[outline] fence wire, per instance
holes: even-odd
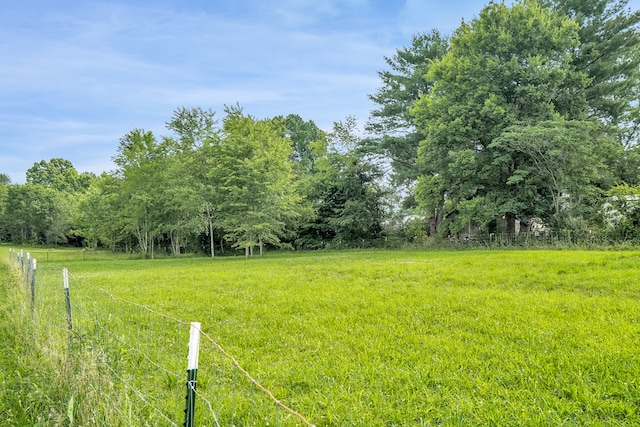
[[[122,417],[140,425],[182,425],[185,404],[187,344],[190,322],[156,310],[144,304],[122,298],[82,277],[69,272],[73,330],[68,331],[62,287],[62,269],[44,267],[47,271],[39,276],[36,298],[36,316],[41,320],[46,318],[55,335],[63,341],[66,333],[69,337],[69,358],[73,360],[73,352],[88,351],[94,362],[107,376],[111,386],[104,398],[105,404],[113,407]],[[206,332],[200,329],[201,339],[199,375],[195,393],[200,404],[196,405],[196,425],[217,426],[314,426],[305,417],[285,404],[241,366],[240,362]],[[136,400],[139,405],[130,404],[123,405],[122,401]],[[11,250],[10,258],[17,263],[17,254]],[[110,403],[109,392],[117,396]]]

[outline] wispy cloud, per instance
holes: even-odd
[[[390,47],[380,45],[380,35],[389,30],[377,24],[374,29],[358,20],[358,27],[339,24],[350,16],[372,14],[364,0],[318,2],[295,0],[251,3],[252,7],[239,7],[238,2],[224,1],[196,3],[188,7],[147,2],[117,3],[81,2],[72,7],[49,7],[42,1],[43,10],[31,19],[19,19],[18,5],[0,23],[0,40],[13,40],[2,45],[4,54],[0,62],[0,141],[3,154],[0,164],[0,172],[9,173],[14,180],[22,182],[25,170],[38,160],[59,157],[70,159],[77,168],[108,164],[117,147],[119,137],[134,127],[143,127],[161,133],[174,108],[181,106],[199,106],[221,110],[225,104],[240,103],[248,113],[263,117],[295,112],[325,128],[348,114],[365,115],[366,94],[373,91],[377,83],[376,72]],[[19,156],[9,155],[9,150],[20,150]],[[100,157],[105,161],[87,161]]]
[[[59,156],[72,161],[78,170],[103,171],[89,168],[110,168],[110,158],[115,154],[119,138],[135,126],[166,134],[164,124],[178,106],[199,106],[220,112],[224,105],[239,102],[246,112],[260,117],[296,113],[328,130],[333,122],[353,114],[364,122],[373,106],[367,98],[380,84],[376,71],[386,68],[383,57],[408,44],[412,34],[437,27],[448,33],[459,24],[461,17],[472,19],[482,6],[474,0],[427,1],[419,0],[267,0],[258,2],[245,0],[196,0],[182,3],[174,0],[129,0],[66,2],[28,0],[5,4],[0,19],[0,171],[9,174],[14,181],[23,182],[25,172],[34,162]]]

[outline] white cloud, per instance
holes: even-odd
[[[0,170],[18,180],[34,162],[55,157],[67,158],[81,171],[106,165],[109,169],[120,137],[136,126],[166,135],[164,124],[178,106],[200,106],[221,112],[223,105],[239,102],[246,112],[261,117],[296,113],[326,129],[350,113],[365,121],[370,107],[366,98],[378,85],[377,71],[384,66],[383,56],[395,50],[392,17],[374,17],[364,0],[318,2],[298,0],[283,2],[272,0],[251,8],[231,2],[218,1],[212,6],[186,4],[182,6],[150,3],[106,3],[82,2],[42,11],[29,22],[14,19],[20,14],[7,14],[12,19],[0,20],[0,41],[3,52],[0,63]],[[7,153],[19,147],[22,155],[16,157]]]

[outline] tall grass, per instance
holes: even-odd
[[[147,260],[66,258],[62,263],[32,251],[39,262],[39,279],[44,283],[36,304],[42,318],[59,332],[46,334],[58,344],[41,344],[54,370],[65,360],[67,342],[59,276],[63,264],[74,276],[72,296],[79,311],[104,319],[103,329],[92,318],[79,316],[73,346],[108,348],[109,365],[128,378],[141,375],[149,385],[147,391],[179,425],[184,394],[182,381],[149,365],[139,355],[131,354],[129,343],[137,342],[172,372],[186,368],[186,326],[141,310],[122,300],[143,305],[177,319],[202,322],[203,331],[216,340],[281,401],[299,411],[318,426],[441,425],[640,425],[640,295],[639,252],[535,251],[504,251],[412,252],[364,251],[271,255],[262,259],[210,259]],[[116,417],[122,425],[155,416],[115,379],[95,361],[64,375],[45,412],[60,414],[55,420],[63,423],[72,396],[76,419],[109,426]],[[201,357],[201,392],[219,406],[218,417],[236,425],[262,425],[265,409],[243,408],[246,403],[261,399],[206,342]],[[76,375],[102,377],[92,388],[80,390],[74,385]],[[102,405],[88,410],[92,394],[101,396]],[[114,333],[103,340],[104,328]],[[96,289],[106,290],[114,299]]]
[[[65,416],[65,396],[69,395],[68,384],[64,362],[64,357],[56,346],[56,339],[49,340],[45,332],[38,327],[40,321],[39,312],[31,310],[28,296],[19,269],[4,263],[0,267],[0,418],[2,425],[15,426],[38,425],[64,425]]]

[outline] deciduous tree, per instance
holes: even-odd
[[[11,241],[18,243],[51,244],[57,244],[66,243],[69,230],[68,214],[69,207],[61,193],[53,189],[33,184],[13,185],[8,187],[6,210],[4,220],[6,232]]]
[[[161,212],[157,209],[165,183],[160,177],[166,164],[167,153],[168,149],[166,143],[157,141],[152,132],[139,129],[134,129],[121,138],[117,153],[112,159],[117,166],[116,176],[122,179],[119,194],[123,201],[122,207],[128,231],[135,235],[140,252],[154,256],[154,240],[159,229]]]
[[[95,177],[93,174],[87,173],[79,174],[71,162],[61,158],[53,158],[48,161],[43,160],[37,163],[27,170],[26,175],[26,181],[30,184],[41,185],[58,191],[71,193],[81,191],[89,187],[91,179]]]
[[[356,132],[357,124],[354,119],[348,117],[346,121],[334,123],[333,131],[328,134],[329,148],[324,155],[318,158],[315,172],[311,178],[308,196],[313,206],[315,213],[301,230],[299,241],[306,248],[322,247],[329,243],[350,246],[360,246],[363,239],[368,241],[379,239],[382,231],[382,224],[385,218],[385,198],[387,193],[381,184],[382,173],[380,169],[368,161],[362,152],[358,150],[359,138]]]
[[[412,38],[410,46],[398,49],[393,57],[384,57],[389,69],[378,73],[383,84],[377,92],[369,97],[378,107],[372,111],[366,128],[374,137],[363,139],[363,145],[368,152],[380,155],[389,161],[393,170],[392,178],[398,185],[413,185],[419,174],[419,168],[416,163],[418,147],[424,136],[414,123],[410,110],[421,95],[429,94],[435,82],[426,76],[432,64],[444,56],[449,47],[448,39],[436,29],[428,33],[418,34]]]
[[[280,237],[284,231],[285,218],[297,215],[297,207],[300,201],[296,188],[291,160],[292,150],[291,141],[283,136],[284,132],[281,120],[257,119],[244,114],[239,107],[227,107],[222,129],[223,136],[219,144],[212,147],[211,154],[216,158],[217,166],[210,177],[219,187],[219,207],[223,225],[227,238],[234,242],[235,247],[244,249],[247,256],[252,256],[254,247],[259,246],[261,255],[265,243],[277,245],[281,243]]]
[[[587,109],[584,90],[588,83],[588,75],[574,68],[572,52],[579,46],[578,24],[532,1],[525,0],[509,7],[504,4],[491,3],[470,23],[463,23],[454,33],[448,53],[440,60],[431,65],[427,78],[435,83],[430,93],[423,95],[412,110],[419,130],[426,136],[420,147],[419,158],[424,173],[420,179],[418,193],[422,207],[428,215],[444,219],[448,226],[439,231],[456,233],[464,227],[464,223],[454,218],[462,213],[481,225],[500,215],[507,217],[510,232],[514,231],[515,217],[523,212],[522,195],[506,184],[518,167],[517,163],[507,165],[494,163],[495,150],[491,143],[509,127],[516,125],[534,125],[540,122],[558,119],[583,119]]]
[[[506,184],[517,189],[509,192],[510,197],[519,204],[519,211],[530,216],[540,216],[547,224],[561,229],[574,228],[584,219],[584,205],[598,206],[598,199],[592,200],[593,196],[598,195],[601,185],[611,174],[606,165],[606,160],[609,156],[616,157],[622,154],[622,147],[596,123],[585,121],[548,121],[528,126],[513,126],[508,128],[490,144],[490,148],[495,151],[495,165],[510,169],[514,165],[513,172],[507,179]]]
[[[179,147],[177,160],[181,163],[182,170],[181,175],[187,181],[181,181],[181,185],[189,186],[189,191],[181,197],[190,202],[191,221],[184,221],[186,228],[193,231],[204,230],[209,235],[210,257],[215,258],[214,230],[219,219],[219,186],[212,177],[216,175],[217,161],[213,148],[220,142],[220,131],[215,116],[215,112],[197,107],[188,109],[183,107],[176,110],[171,120],[167,124],[167,128],[175,132]],[[202,226],[198,225],[198,218],[202,218],[205,222]]]

